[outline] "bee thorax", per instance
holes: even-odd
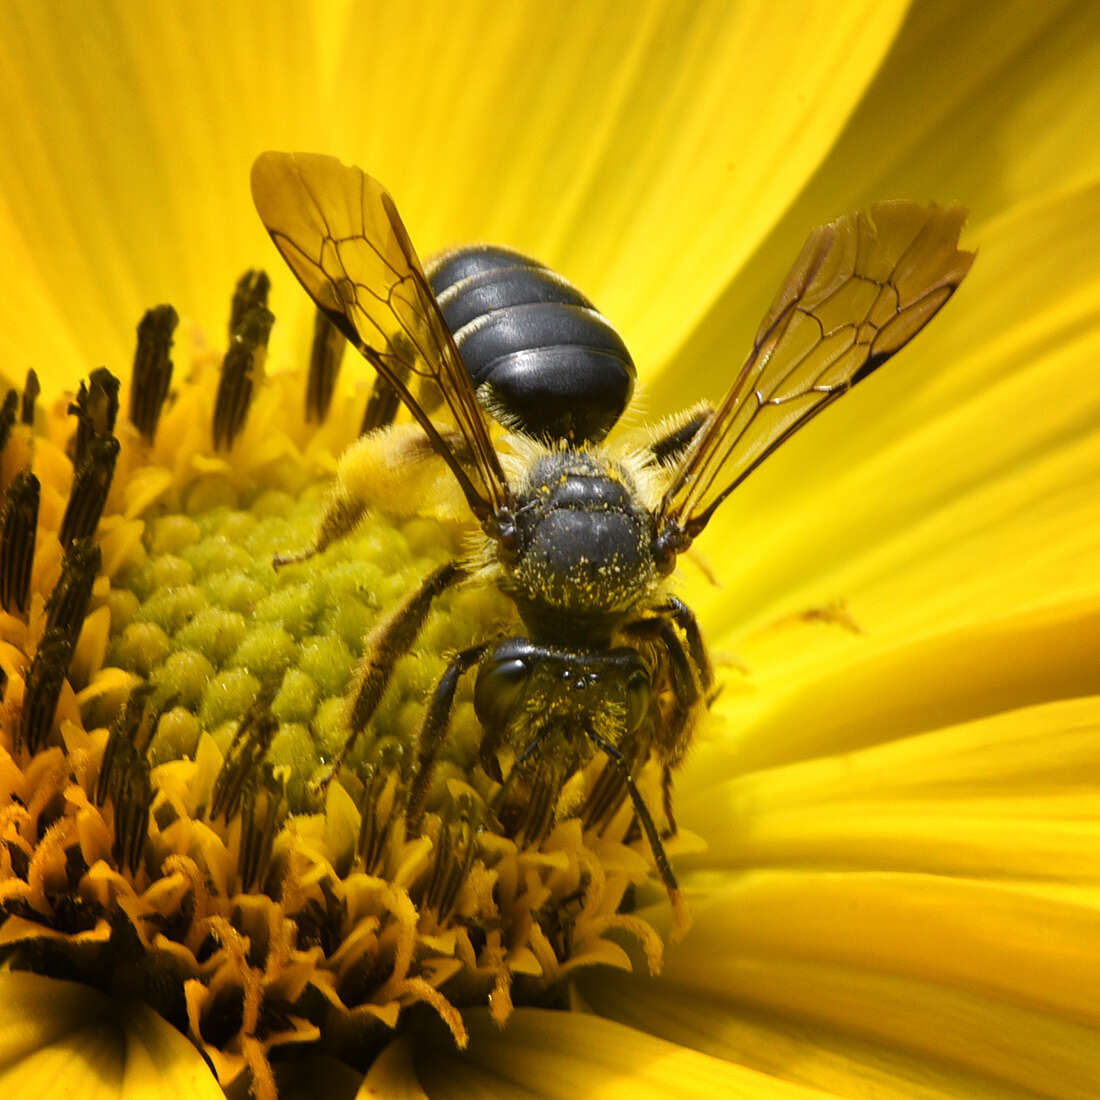
[[[610,633],[619,619],[649,594],[657,578],[651,552],[653,522],[621,468],[591,452],[560,451],[545,456],[532,466],[529,479],[517,502],[516,522],[521,548],[509,572],[506,587],[532,629],[559,635],[594,631]]]

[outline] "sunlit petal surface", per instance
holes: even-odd
[[[0,1084],[11,1097],[60,1096],[94,1100],[136,1100],[161,1096],[177,1096],[195,1100],[217,1100],[223,1095],[196,1049],[177,1031],[142,1003],[121,1004],[88,987],[27,974],[0,973]]]
[[[713,371],[743,348],[808,227],[887,196],[962,201],[972,212],[973,238],[985,247],[985,224],[1020,203],[1026,207],[1047,191],[1085,184],[1100,172],[1100,147],[1089,139],[1097,99],[1096,74],[1100,69],[1100,8],[1087,0],[1035,4],[1022,0],[1007,4],[989,0],[961,5],[949,0],[927,0],[913,6],[889,54],[825,161],[757,251],[737,272],[688,340],[675,351],[671,368],[653,383],[653,401],[661,407],[713,393]],[[1035,287],[1055,291],[1073,285],[1068,272],[1052,281],[1034,281]]]
[[[673,1096],[687,1100],[704,1100],[718,1096],[749,1096],[763,1100],[824,1100],[828,1093],[779,1080],[725,1060],[658,1039],[651,1034],[591,1016],[531,1009],[519,1011],[507,1030],[498,1032],[486,1018],[474,1019],[470,1055],[459,1059],[445,1046],[422,1042],[414,1065],[427,1094],[435,1100],[464,1097],[543,1097],[549,1100],[568,1100],[579,1095],[609,1097],[621,1095],[657,1100]]]
[[[683,822],[711,845],[694,863],[697,928],[646,994],[615,979],[584,985],[594,1007],[656,1034],[826,1088],[850,1072],[884,1096],[1089,1096],[1098,1068],[1100,901],[1096,860],[1100,701],[1095,696],[1100,593],[1097,589],[1100,389],[1089,366],[1100,351],[1100,266],[1074,228],[1100,216],[1100,191],[1086,185],[1016,209],[987,226],[973,277],[921,349],[788,447],[718,520],[733,551],[709,563],[727,583],[710,605],[718,620],[760,624],[735,645],[743,671],[732,675],[718,709],[725,720],[683,773]],[[843,602],[842,618],[803,613]],[[871,451],[863,440],[882,432],[892,441]],[[797,576],[811,546],[813,570]]]
[[[727,765],[736,769],[850,747],[1010,706],[1079,694],[1094,685],[1087,643],[1097,597],[1095,563],[1100,547],[1100,452],[1095,444],[1100,387],[1090,365],[1100,347],[1100,265],[1075,228],[1100,215],[1100,190],[1089,186],[1013,212],[986,228],[973,276],[916,348],[904,350],[893,368],[876,377],[794,440],[742,489],[715,522],[718,544],[732,548],[710,562],[724,580],[719,592],[693,582],[694,601],[707,601],[711,624],[734,623],[746,633],[735,650],[752,674],[732,679],[720,706],[740,729]],[[842,602],[863,634],[798,618],[801,612]]]
[[[428,251],[472,239],[504,240],[562,268],[615,321],[647,367],[655,366],[753,248],[819,164],[890,44],[904,5],[854,2],[837,8],[747,7],[732,17],[728,4],[646,5],[430,2],[407,8],[378,5],[320,5],[257,19],[246,4],[205,3],[143,9],[128,3],[83,5],[76,36],[53,4],[19,3],[8,15],[2,42],[11,75],[0,91],[3,160],[21,167],[0,191],[0,244],[27,259],[28,279],[0,306],[0,364],[34,362],[40,370],[129,361],[129,329],[151,301],[174,300],[211,335],[225,323],[221,287],[249,262],[275,262],[247,203],[248,168],[262,148],[322,150],[365,166],[394,192],[419,248]],[[307,316],[295,287],[276,287],[277,346],[289,352],[286,321]]]

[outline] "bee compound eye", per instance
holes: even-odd
[[[640,726],[649,710],[651,694],[651,687],[649,677],[643,670],[639,669],[631,673],[626,684],[627,708],[627,732],[632,732]]]
[[[483,665],[479,672],[474,689],[474,706],[477,717],[486,728],[497,729],[506,724],[514,707],[522,695],[530,676],[530,668],[527,662],[520,658],[506,658]]]

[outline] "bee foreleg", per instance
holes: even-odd
[[[419,733],[416,771],[410,792],[406,816],[410,831],[414,831],[419,823],[434,768],[435,758],[447,732],[456,689],[461,675],[478,662],[492,643],[484,642],[461,651],[453,656],[435,688]]]
[[[625,628],[625,632],[636,638],[648,640],[655,643],[660,679],[667,678],[672,697],[670,706],[654,738],[660,759],[669,766],[675,766],[682,757],[690,731],[690,720],[703,697],[699,679],[689,649],[669,618],[653,617],[636,621]]]
[[[621,774],[633,804],[635,812],[650,845],[658,872],[674,907],[678,911],[682,909],[678,884],[664,849],[659,833],[648,808],[636,785],[626,760],[616,747],[598,734],[591,723],[585,723],[585,732],[593,743],[609,757]]]
[[[650,639],[658,648],[657,659],[671,690],[671,703],[656,732],[654,741],[663,769],[662,779],[663,805],[670,835],[676,835],[678,829],[672,805],[672,769],[679,764],[690,742],[694,718],[701,704],[709,703],[708,695],[713,681],[713,671],[697,621],[690,609],[677,598],[673,597],[655,609],[659,615],[629,624],[626,631],[636,637]]]
[[[687,643],[688,651],[702,690],[709,704],[711,690],[714,680],[712,664],[696,617],[689,607],[676,597],[669,597],[666,603],[657,609],[673,619],[683,633]]]

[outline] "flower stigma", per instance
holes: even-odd
[[[295,1045],[335,1054],[364,1069],[396,1031],[427,1012],[441,1018],[460,1048],[468,1040],[461,1010],[483,1004],[503,1026],[516,1003],[564,1004],[564,980],[576,968],[599,963],[631,968],[624,931],[655,974],[663,947],[655,929],[629,911],[635,888],[651,877],[651,855],[614,766],[598,758],[558,790],[507,791],[508,758],[486,770],[470,675],[461,678],[445,743],[425,789],[413,793],[418,737],[435,686],[456,650],[518,628],[511,604],[491,586],[453,586],[435,601],[412,651],[395,655],[392,678],[369,724],[356,729],[355,698],[370,675],[372,640],[427,576],[464,552],[474,521],[455,507],[447,470],[434,460],[406,423],[373,434],[351,473],[366,484],[370,507],[332,538],[325,530],[341,451],[359,435],[362,404],[335,386],[343,338],[319,319],[310,371],[264,375],[271,324],[267,276],[251,271],[237,284],[225,356],[197,351],[186,378],[173,377],[174,309],[158,306],[142,319],[130,387],[101,367],[72,398],[42,409],[34,373],[0,408],[0,669],[2,673],[0,941],[8,966],[143,999],[196,1044],[225,1086],[247,1071],[259,1097],[276,1095],[270,1061]],[[650,805],[660,806],[658,767],[637,771]]]

